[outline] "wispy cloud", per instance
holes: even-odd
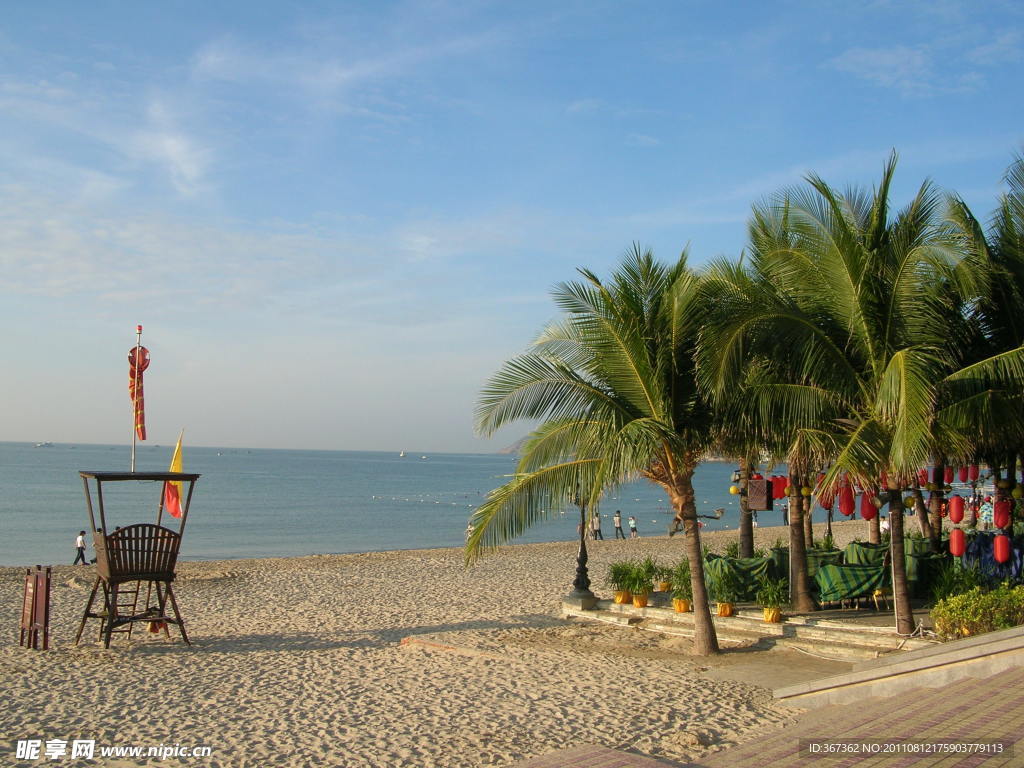
[[[967,53],[967,59],[977,65],[988,66],[1020,62],[1024,57],[1024,46],[1022,46],[1022,33],[1017,30],[1009,30],[997,35],[990,43],[978,46]]]
[[[179,128],[166,105],[158,100],[150,104],[148,111],[148,127],[135,133],[131,145],[138,156],[155,163],[165,170],[178,193],[188,197],[194,196],[200,189],[208,166],[211,154],[210,150],[199,146],[198,142]]]
[[[626,139],[626,143],[628,146],[639,147],[653,147],[661,145],[662,142],[657,138],[643,134],[630,134]]]
[[[827,62],[827,66],[885,87],[893,87],[909,93],[929,88],[932,75],[932,62],[928,52],[920,48],[899,45],[886,48],[867,48],[859,47],[851,48]]]

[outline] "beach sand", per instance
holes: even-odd
[[[0,764],[13,764],[17,740],[84,739],[108,746],[209,746],[211,757],[163,760],[160,764],[218,766],[500,766],[587,742],[683,761],[777,730],[800,713],[774,704],[769,689],[711,675],[738,658],[735,649],[710,660],[691,656],[689,640],[619,627],[561,620],[559,598],[570,590],[575,568],[575,542],[507,546],[466,571],[459,548],[276,559],[180,563],[175,589],[193,646],[147,634],[139,624],[130,641],[116,634],[109,651],[96,640],[98,622],[91,621],[79,648],[71,645],[91,584],[93,567],[58,566],[54,569],[50,651],[19,649],[13,629],[20,611],[24,569],[0,568],[0,612],[9,622],[0,647],[0,676],[6,705],[0,712]],[[591,577],[598,595],[611,596],[603,577],[611,560],[650,554],[668,565],[682,557],[682,537],[651,536],[631,541],[589,541]],[[867,534],[866,522],[835,524],[838,544]],[[729,531],[704,534],[703,539],[718,552],[738,534]],[[785,528],[758,528],[758,547],[788,536]],[[113,758],[84,762],[65,758],[55,764],[133,765],[147,762]]]

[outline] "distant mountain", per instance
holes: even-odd
[[[496,453],[503,455],[518,455],[528,438],[525,436],[512,444],[502,449],[499,449]]]

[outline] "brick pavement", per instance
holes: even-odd
[[[907,768],[1003,768],[1024,767],[1024,668],[1014,668],[988,678],[962,680],[941,688],[919,689],[894,697],[869,700],[811,711],[801,716],[796,723],[767,736],[702,758],[691,768],[804,768],[819,764],[828,768]],[[935,752],[862,754],[813,759],[800,745],[809,740],[863,740],[867,742],[890,742],[895,750],[906,744],[932,745],[947,742],[956,744],[1003,741],[1009,748],[1001,754],[939,753]],[[661,768],[685,765],[592,745],[585,745],[520,762],[516,768]]]

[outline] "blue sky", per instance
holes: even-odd
[[[0,317],[4,326],[1,441],[130,442],[126,355],[139,322],[153,359],[145,384],[150,441],[170,444],[183,426],[192,445],[486,452],[513,441],[525,430],[511,429],[486,442],[472,435],[472,407],[482,382],[554,316],[549,289],[583,265],[605,274],[634,240],[670,260],[689,244],[692,263],[741,252],[750,205],[815,171],[837,187],[873,184],[891,148],[901,155],[892,202],[902,205],[926,178],[964,197],[980,217],[989,216],[1011,157],[1024,148],[1020,87],[1024,65],[1024,5],[1008,2],[594,2],[8,3],[0,36]]]

